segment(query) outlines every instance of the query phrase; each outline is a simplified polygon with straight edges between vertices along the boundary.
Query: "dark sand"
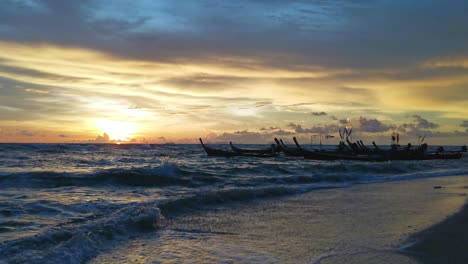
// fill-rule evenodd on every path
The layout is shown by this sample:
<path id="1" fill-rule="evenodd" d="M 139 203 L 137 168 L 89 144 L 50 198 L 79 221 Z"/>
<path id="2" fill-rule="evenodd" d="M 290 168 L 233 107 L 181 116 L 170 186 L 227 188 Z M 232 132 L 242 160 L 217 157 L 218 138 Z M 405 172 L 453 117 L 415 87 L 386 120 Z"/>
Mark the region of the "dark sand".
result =
<path id="1" fill-rule="evenodd" d="M 416 235 L 417 242 L 408 249 L 410 255 L 423 263 L 468 263 L 468 205 L 465 205 L 461 211 L 442 222 Z"/>

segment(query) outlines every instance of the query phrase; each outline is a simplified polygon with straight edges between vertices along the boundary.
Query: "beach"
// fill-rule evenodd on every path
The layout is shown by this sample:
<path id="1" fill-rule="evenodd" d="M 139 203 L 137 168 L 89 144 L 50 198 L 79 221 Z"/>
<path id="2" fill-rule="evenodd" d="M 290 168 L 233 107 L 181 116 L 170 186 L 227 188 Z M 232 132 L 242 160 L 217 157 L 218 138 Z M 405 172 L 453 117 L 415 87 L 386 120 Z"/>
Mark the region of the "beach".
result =
<path id="1" fill-rule="evenodd" d="M 414 236 L 415 244 L 411 246 L 407 249 L 409 254 L 418 260 L 422 263 L 468 263 L 468 253 L 465 246 L 468 244 L 468 230 L 466 224 L 468 221 L 468 208 L 466 205 L 462 210 L 444 221 L 433 226 Z"/>
<path id="2" fill-rule="evenodd" d="M 462 222 L 466 217 L 466 211 L 456 217 L 447 219 L 461 209 L 466 198 L 468 180 L 467 176 L 461 176 L 361 185 L 345 188 L 319 190 L 280 199 L 266 199 L 245 204 L 238 203 L 216 206 L 186 215 L 178 215 L 167 219 L 167 226 L 156 232 L 133 240 L 95 257 L 91 263 L 110 263 L 114 262 L 135 263 L 149 263 L 153 262 L 170 263 L 371 263 L 425 263 L 462 263 L 466 254 L 461 247 L 450 247 L 452 242 L 460 246 L 468 238 Z M 440 237 L 445 237 L 444 242 L 438 242 Z M 440 221 L 444 224 L 431 227 Z M 447 256 L 453 262 L 446 262 Z M 435 230 L 429 234 L 426 230 Z M 455 221 L 456 227 L 451 225 Z"/>
<path id="3" fill-rule="evenodd" d="M 199 145 L 102 145 L 6 144 L 0 154 L 0 263 L 314 263 L 412 263 L 433 258 L 431 254 L 437 254 L 429 246 L 440 249 L 441 258 L 449 254 L 455 258 L 463 258 L 462 253 L 449 253 L 436 243 L 448 231 L 431 231 L 461 210 L 465 202 L 468 183 L 466 158 L 459 160 L 372 162 L 352 161 L 315 161 L 281 156 L 269 159 L 260 159 L 253 157 L 209 158 Z M 448 224 L 459 237 L 464 238 L 457 225 Z"/>

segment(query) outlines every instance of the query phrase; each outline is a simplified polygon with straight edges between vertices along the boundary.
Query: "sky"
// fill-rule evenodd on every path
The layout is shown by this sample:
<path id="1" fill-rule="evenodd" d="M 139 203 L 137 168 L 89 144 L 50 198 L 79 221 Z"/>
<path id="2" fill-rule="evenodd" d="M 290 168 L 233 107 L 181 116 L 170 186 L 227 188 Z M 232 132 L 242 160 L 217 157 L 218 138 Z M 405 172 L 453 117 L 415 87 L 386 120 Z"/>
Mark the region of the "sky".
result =
<path id="1" fill-rule="evenodd" d="M 45 0 L 2 0 L 0 4 L 0 142 L 76 142 L 101 143 L 118 141 L 144 143 L 194 143 L 202 136 L 207 142 L 268 143 L 275 137 L 290 139 L 293 135 L 309 142 L 314 135 L 333 135 L 327 142 L 333 144 L 339 140 L 338 129 L 353 128 L 354 138 L 388 145 L 391 133 L 399 133 L 402 143 L 417 143 L 419 137 L 426 136 L 427 143 L 462 145 L 468 143 L 468 1 L 464 0 L 312 0 L 162 1 L 85 0 L 77 1 Z"/>

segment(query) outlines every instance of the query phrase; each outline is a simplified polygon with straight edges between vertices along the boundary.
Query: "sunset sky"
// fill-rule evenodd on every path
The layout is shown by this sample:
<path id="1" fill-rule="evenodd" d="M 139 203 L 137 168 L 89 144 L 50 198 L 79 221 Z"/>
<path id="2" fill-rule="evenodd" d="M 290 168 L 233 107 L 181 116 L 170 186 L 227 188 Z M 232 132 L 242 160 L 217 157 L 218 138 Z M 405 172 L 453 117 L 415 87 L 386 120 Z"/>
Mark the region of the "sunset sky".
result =
<path id="1" fill-rule="evenodd" d="M 0 4 L 0 142 L 105 142 L 110 141 L 194 143 L 199 136 L 211 142 L 268 143 L 274 137 L 290 138 L 295 135 L 305 139 L 316 133 L 338 135 L 338 128 L 352 127 L 355 135 L 367 142 L 374 140 L 382 144 L 389 143 L 389 134 L 399 132 L 404 143 L 417 141 L 418 136 L 426 135 L 428 143 L 464 145 L 468 142 L 468 1 L 365 0 L 293 1 L 270 0 L 204 1 L 116 1 L 2 0 Z"/>

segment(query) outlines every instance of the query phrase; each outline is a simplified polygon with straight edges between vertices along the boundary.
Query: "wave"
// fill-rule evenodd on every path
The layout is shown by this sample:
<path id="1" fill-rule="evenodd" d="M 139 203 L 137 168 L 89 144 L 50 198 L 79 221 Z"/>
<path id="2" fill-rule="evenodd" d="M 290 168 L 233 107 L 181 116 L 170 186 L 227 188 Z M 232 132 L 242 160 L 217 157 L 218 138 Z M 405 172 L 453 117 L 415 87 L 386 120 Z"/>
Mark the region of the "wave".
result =
<path id="1" fill-rule="evenodd" d="M 73 173 L 46 171 L 38 171 L 14 173 L 0 173 L 0 183 L 3 187 L 44 188 L 53 188 L 67 186 L 84 186 L 109 185 L 144 186 L 184 185 L 197 185 L 192 181 L 190 172 L 180 169 L 177 164 L 166 162 L 157 167 L 129 168 L 116 168 L 100 170 L 90 173 Z"/>
<path id="2" fill-rule="evenodd" d="M 468 175 L 468 168 L 455 168 L 453 169 L 445 169 L 435 170 L 427 172 L 420 172 L 422 171 L 406 173 L 398 175 L 388 176 L 379 176 L 381 177 L 374 176 L 370 176 L 359 179 L 361 183 L 373 183 L 389 181 L 395 181 L 412 180 L 419 179 L 432 178 L 452 176 L 459 176 Z"/>
<path id="3" fill-rule="evenodd" d="M 142 232 L 153 229 L 158 228 L 163 219 L 158 208 L 151 204 L 130 204 L 114 213 L 104 214 L 98 217 L 94 215 L 88 219 L 84 224 L 82 222 L 76 223 L 72 221 L 55 226 L 37 235 L 9 241 L 0 244 L 0 250 L 2 253 L 2 260 L 8 263 L 21 263 L 25 262 L 42 263 L 82 263 L 91 258 L 109 241 L 120 235 L 128 235 L 129 233 Z"/>
<path id="4" fill-rule="evenodd" d="M 304 185 L 283 185 L 275 186 L 253 187 L 232 188 L 213 191 L 202 192 L 184 197 L 165 201 L 160 203 L 159 207 L 163 215 L 169 215 L 181 213 L 185 213 L 187 209 L 192 210 L 198 208 L 202 208 L 206 206 L 234 202 L 250 201 L 256 199 L 298 194 L 313 190 L 335 188 L 339 188 L 347 186 L 346 184 L 306 184 Z"/>
<path id="5" fill-rule="evenodd" d="M 58 224 L 36 235 L 9 241 L 0 244 L 0 250 L 3 254 L 1 260 L 14 263 L 27 261 L 51 263 L 81 263 L 90 259 L 98 252 L 111 245 L 116 238 L 127 238 L 138 232 L 145 232 L 165 225 L 165 217 L 177 217 L 177 215 L 190 213 L 194 210 L 203 210 L 207 206 L 248 201 L 261 198 L 266 198 L 297 194 L 319 189 L 340 188 L 349 186 L 354 182 L 384 181 L 466 174 L 467 170 L 462 168 L 454 170 L 445 169 L 428 173 L 409 173 L 394 177 L 390 176 L 377 178 L 356 175 L 344 177 L 331 175 L 320 178 L 313 176 L 297 176 L 283 177 L 279 182 L 247 187 L 231 187 L 219 189 L 211 189 L 199 190 L 192 194 L 150 202 L 125 204 L 121 209 L 117 210 L 115 206 L 120 205 L 99 205 L 100 210 L 94 210 L 95 214 L 73 219 L 67 222 Z M 169 164 L 168 167 L 156 168 L 146 168 L 151 173 L 164 171 L 167 175 L 180 176 L 180 168 L 174 164 Z M 4 232 L 9 232 L 11 227 L 20 223 L 12 222 L 4 226 Z M 262 181 L 273 181 L 275 177 L 263 177 Z M 112 174 L 112 171 L 106 172 Z"/>
<path id="6" fill-rule="evenodd" d="M 94 151 L 107 145 L 82 144 L 44 144 L 36 143 L 34 144 L 0 144 L 0 151 L 33 151 L 45 153 L 60 153 L 66 151 Z"/>
<path id="7" fill-rule="evenodd" d="M 250 162 L 237 164 L 233 163 L 214 164 L 203 166 L 199 164 L 190 164 L 156 160 L 161 164 L 150 167 L 126 167 L 120 168 L 98 169 L 88 173 L 43 171 L 36 171 L 12 173 L 0 171 L 0 183 L 2 187 L 45 188 L 54 188 L 68 186 L 99 186 L 108 185 L 149 187 L 175 185 L 187 187 L 196 187 L 220 184 L 235 186 L 260 186 L 272 184 L 302 184 L 328 182 L 368 182 L 409 179 L 416 177 L 433 177 L 468 174 L 468 167 L 459 163 L 431 161 L 433 162 L 397 162 L 375 163 L 343 161 L 329 162 L 311 162 L 288 165 L 275 163 L 267 164 Z"/>
<path id="8" fill-rule="evenodd" d="M 275 186 L 255 188 L 235 188 L 203 192 L 178 198 L 147 202 L 126 204 L 123 208 L 116 210 L 114 205 L 105 206 L 99 205 L 100 210 L 94 210 L 92 215 L 87 215 L 83 217 L 77 217 L 44 230 L 38 234 L 7 241 L 0 244 L 1 255 L 0 260 L 9 263 L 35 262 L 46 263 L 82 263 L 94 257 L 98 251 L 102 251 L 107 246 L 112 246 L 115 239 L 128 238 L 135 234 L 152 230 L 165 226 L 165 216 L 172 216 L 182 213 L 188 213 L 195 209 L 217 204 L 245 201 L 256 199 L 300 193 L 313 189 L 337 187 L 325 185 L 321 186 Z M 22 223 L 10 222 L 3 226 L 5 232 L 11 231 L 11 226 L 16 226 Z"/>

